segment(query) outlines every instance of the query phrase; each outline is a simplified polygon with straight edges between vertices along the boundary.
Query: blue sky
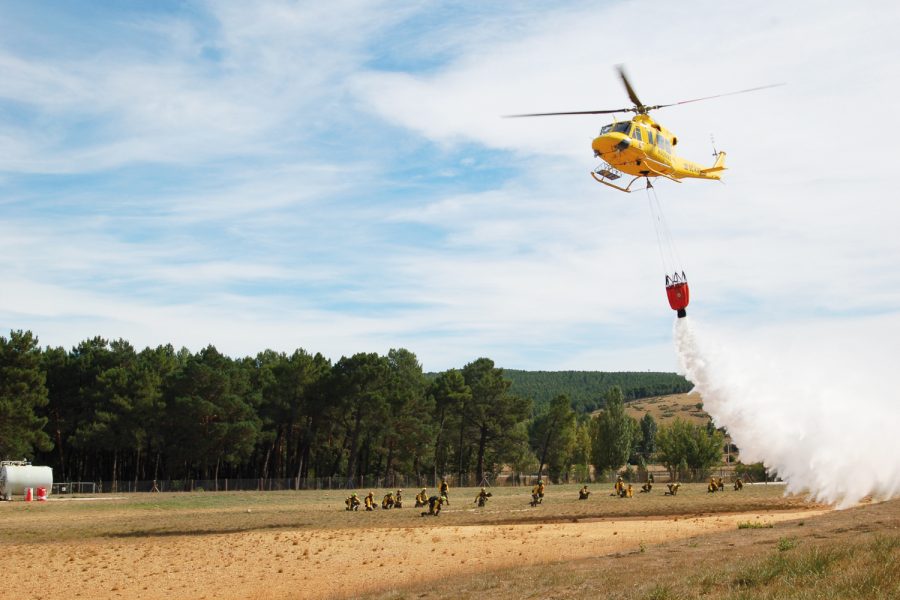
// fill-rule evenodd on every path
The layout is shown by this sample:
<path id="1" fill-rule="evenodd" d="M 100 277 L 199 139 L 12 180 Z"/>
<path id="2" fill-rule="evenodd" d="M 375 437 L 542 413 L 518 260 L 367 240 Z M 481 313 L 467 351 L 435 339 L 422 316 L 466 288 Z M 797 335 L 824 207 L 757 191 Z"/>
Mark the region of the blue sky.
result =
<path id="1" fill-rule="evenodd" d="M 680 137 L 679 152 L 699 162 L 711 162 L 710 133 L 729 156 L 725 182 L 661 183 L 657 189 L 692 287 L 691 314 L 721 328 L 751 329 L 774 340 L 792 331 L 852 330 L 861 344 L 900 330 L 899 211 L 892 186 L 900 128 L 886 111 L 900 90 L 899 11 L 887 1 L 823 8 L 818 4 L 582 2 L 504 4 L 340 1 L 328 2 L 1 3 L 0 15 L 0 327 L 33 330 L 44 344 L 70 346 L 93 335 L 128 339 L 138 347 L 168 343 L 196 350 L 210 343 L 234 357 L 300 347 L 332 357 L 405 346 L 417 354 L 427 370 L 443 370 L 486 355 L 503 367 L 532 369 L 675 370 L 671 323 L 646 196 L 618 194 L 591 181 L 591 141 L 604 117 L 503 120 L 501 114 L 627 106 L 613 67 L 625 63 L 644 103 L 664 103 L 778 82 L 785 87 L 660 111 L 654 116 Z"/>

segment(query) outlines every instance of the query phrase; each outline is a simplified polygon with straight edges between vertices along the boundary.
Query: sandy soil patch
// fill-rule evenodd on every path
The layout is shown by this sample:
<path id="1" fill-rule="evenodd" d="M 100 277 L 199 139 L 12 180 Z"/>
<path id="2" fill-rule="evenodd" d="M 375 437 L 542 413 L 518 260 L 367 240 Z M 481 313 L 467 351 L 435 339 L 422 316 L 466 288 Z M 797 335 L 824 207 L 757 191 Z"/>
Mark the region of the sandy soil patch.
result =
<path id="1" fill-rule="evenodd" d="M 60 542 L 16 543 L 5 545 L 0 563 L 16 596 L 51 598 L 231 598 L 334 598 L 455 575 L 468 575 L 513 565 L 535 564 L 634 551 L 645 545 L 735 528 L 739 522 L 756 521 L 771 523 L 798 518 L 809 518 L 825 511 L 799 511 L 757 512 L 697 517 L 628 518 L 567 523 L 444 526 L 436 518 L 434 526 L 307 530 L 279 530 L 200 535 L 148 535 Z"/>

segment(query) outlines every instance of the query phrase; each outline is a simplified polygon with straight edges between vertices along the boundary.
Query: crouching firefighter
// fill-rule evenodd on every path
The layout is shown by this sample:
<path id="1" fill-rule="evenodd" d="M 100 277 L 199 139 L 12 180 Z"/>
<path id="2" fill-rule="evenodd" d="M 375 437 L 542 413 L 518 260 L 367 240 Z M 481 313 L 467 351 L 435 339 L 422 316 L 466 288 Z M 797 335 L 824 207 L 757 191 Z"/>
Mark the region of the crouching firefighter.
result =
<path id="1" fill-rule="evenodd" d="M 420 516 L 439 516 L 442 506 L 446 500 L 444 496 L 431 496 L 428 500 L 428 506 L 429 510 L 426 512 L 422 512 Z"/>
<path id="2" fill-rule="evenodd" d="M 544 491 L 545 487 L 542 479 L 538 479 L 537 484 L 533 487 L 532 494 L 532 502 L 530 503 L 532 507 L 536 507 L 537 505 L 541 504 L 544 496 Z"/>

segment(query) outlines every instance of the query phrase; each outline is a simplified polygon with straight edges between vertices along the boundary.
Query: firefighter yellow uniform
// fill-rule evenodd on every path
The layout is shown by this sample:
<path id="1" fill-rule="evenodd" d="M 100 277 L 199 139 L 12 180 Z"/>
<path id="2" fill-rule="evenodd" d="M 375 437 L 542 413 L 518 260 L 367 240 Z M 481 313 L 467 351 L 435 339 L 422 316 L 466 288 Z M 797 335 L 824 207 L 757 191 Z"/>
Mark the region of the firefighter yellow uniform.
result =
<path id="1" fill-rule="evenodd" d="M 365 510 L 367 511 L 371 511 L 375 509 L 376 505 L 374 497 L 374 492 L 370 491 L 364 500 Z"/>
<path id="2" fill-rule="evenodd" d="M 396 493 L 395 498 L 394 508 L 398 508 L 396 509 L 402 508 L 402 489 L 398 489 Z"/>
<path id="3" fill-rule="evenodd" d="M 733 483 L 733 487 L 735 491 L 739 491 L 743 488 L 743 484 L 742 479 L 738 476 Z"/>
<path id="4" fill-rule="evenodd" d="M 588 499 L 591 492 L 588 490 L 588 486 L 586 485 L 580 490 L 579 491 L 579 500 L 586 500 Z"/>
<path id="5" fill-rule="evenodd" d="M 478 507 L 484 507 L 486 503 L 488 498 L 492 496 L 492 493 L 487 493 L 485 488 L 483 486 L 480 492 L 476 497 L 474 503 L 476 503 Z"/>
<path id="6" fill-rule="evenodd" d="M 444 503 L 449 504 L 449 483 L 443 477 L 439 488 L 439 492 L 440 496 L 444 498 Z"/>
<path id="7" fill-rule="evenodd" d="M 544 491 L 545 487 L 543 482 L 540 478 L 537 483 L 533 488 L 532 493 L 532 499 L 531 506 L 538 506 L 536 505 L 541 504 L 544 496 Z"/>
<path id="8" fill-rule="evenodd" d="M 345 500 L 346 510 L 349 511 L 357 511 L 360 505 L 360 502 L 356 493 L 354 493 L 349 497 Z"/>
<path id="9" fill-rule="evenodd" d="M 394 497 L 392 492 L 388 492 L 383 498 L 381 505 L 382 509 L 390 509 L 394 507 L 395 502 Z"/>
<path id="10" fill-rule="evenodd" d="M 426 506 L 428 502 L 428 497 L 426 492 L 426 488 L 422 488 L 419 494 L 416 495 L 415 500 L 415 507 L 417 508 Z"/>
<path id="11" fill-rule="evenodd" d="M 428 500 L 428 505 L 429 511 L 420 513 L 423 516 L 439 516 L 442 506 L 445 502 L 445 498 L 442 496 L 431 496 Z"/>

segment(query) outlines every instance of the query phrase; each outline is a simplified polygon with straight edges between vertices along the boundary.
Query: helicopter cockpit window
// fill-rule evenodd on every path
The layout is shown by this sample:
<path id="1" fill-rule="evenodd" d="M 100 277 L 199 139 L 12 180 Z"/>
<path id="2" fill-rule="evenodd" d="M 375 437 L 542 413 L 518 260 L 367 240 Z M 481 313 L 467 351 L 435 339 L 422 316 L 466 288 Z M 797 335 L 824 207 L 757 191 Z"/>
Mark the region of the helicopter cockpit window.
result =
<path id="1" fill-rule="evenodd" d="M 613 130 L 614 131 L 619 133 L 623 133 L 627 135 L 631 126 L 631 122 L 622 122 L 614 125 Z"/>
<path id="2" fill-rule="evenodd" d="M 622 133 L 628 136 L 631 125 L 631 121 L 626 121 L 617 123 L 605 125 L 600 129 L 600 136 L 608 133 Z"/>
<path id="3" fill-rule="evenodd" d="M 642 133 L 640 128 L 639 127 L 635 127 L 632 135 L 636 140 L 643 141 Z"/>

